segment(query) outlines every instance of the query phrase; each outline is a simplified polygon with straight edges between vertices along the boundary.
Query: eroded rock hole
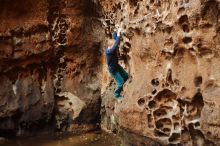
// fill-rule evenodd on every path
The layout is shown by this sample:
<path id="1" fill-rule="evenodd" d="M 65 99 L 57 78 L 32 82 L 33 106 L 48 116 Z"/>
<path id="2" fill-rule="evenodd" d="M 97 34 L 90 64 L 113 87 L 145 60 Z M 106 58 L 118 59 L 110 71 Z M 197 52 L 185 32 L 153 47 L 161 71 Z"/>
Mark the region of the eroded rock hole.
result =
<path id="1" fill-rule="evenodd" d="M 196 118 L 199 118 L 200 116 L 199 110 L 195 105 L 191 104 L 190 103 L 187 107 L 187 111 L 189 115 L 189 117 L 188 118 L 192 120 Z"/>
<path id="2" fill-rule="evenodd" d="M 196 87 L 197 87 L 201 85 L 203 80 L 202 81 L 202 77 L 200 76 L 196 77 L 195 76 L 194 83 Z"/>
<path id="3" fill-rule="evenodd" d="M 138 3 L 139 0 L 129 0 L 129 4 L 132 6 L 136 7 Z"/>
<path id="4" fill-rule="evenodd" d="M 161 6 L 161 2 L 162 1 L 158 0 L 156 1 L 155 1 L 154 5 L 160 7 Z"/>
<path id="5" fill-rule="evenodd" d="M 186 15 L 184 15 L 180 17 L 179 20 L 179 25 L 182 26 L 183 31 L 185 32 L 189 32 L 189 25 L 188 16 Z"/>
<path id="6" fill-rule="evenodd" d="M 206 47 L 198 47 L 198 52 L 200 56 L 204 56 L 208 55 L 213 54 L 213 51 L 210 49 Z"/>
<path id="7" fill-rule="evenodd" d="M 185 48 L 181 47 L 177 47 L 175 48 L 174 49 L 174 56 L 183 56 L 185 52 Z"/>
<path id="8" fill-rule="evenodd" d="M 195 127 L 199 127 L 200 126 L 200 122 L 196 122 L 195 125 Z"/>
<path id="9" fill-rule="evenodd" d="M 171 142 L 179 141 L 180 139 L 180 134 L 178 133 L 172 133 L 171 137 L 169 139 L 170 143 Z"/>
<path id="10" fill-rule="evenodd" d="M 164 133 L 169 133 L 171 130 L 168 128 L 163 128 L 162 131 L 166 132 Z"/>
<path id="11" fill-rule="evenodd" d="M 131 45 L 129 42 L 125 42 L 123 46 L 123 50 L 127 53 L 130 51 Z"/>
<path id="12" fill-rule="evenodd" d="M 170 83 L 172 84 L 173 83 L 172 76 L 172 70 L 170 69 L 168 69 L 166 80 Z"/>
<path id="13" fill-rule="evenodd" d="M 192 123 L 188 125 L 189 130 L 190 134 L 191 137 L 193 141 L 193 145 L 204 145 L 205 143 L 205 138 L 203 134 L 200 130 L 194 129 L 194 127 Z"/>
<path id="14" fill-rule="evenodd" d="M 152 96 L 153 95 L 157 93 L 157 90 L 155 88 L 152 92 Z"/>
<path id="15" fill-rule="evenodd" d="M 135 15 L 138 14 L 139 6 L 140 5 L 138 5 L 135 10 L 134 13 Z"/>
<path id="16" fill-rule="evenodd" d="M 173 121 L 177 121 L 175 122 L 179 121 L 180 118 L 179 115 L 172 115 L 172 117 Z"/>
<path id="17" fill-rule="evenodd" d="M 199 92 L 195 94 L 193 98 L 192 103 L 198 107 L 201 107 L 201 109 L 204 105 L 203 97 L 201 93 Z"/>
<path id="18" fill-rule="evenodd" d="M 159 122 L 156 123 L 156 128 L 160 129 L 163 128 L 163 124 Z"/>
<path id="19" fill-rule="evenodd" d="M 154 132 L 155 136 L 160 137 L 167 137 L 169 135 L 165 133 L 155 129 Z"/>
<path id="20" fill-rule="evenodd" d="M 185 25 L 182 25 L 182 28 L 184 32 L 189 32 L 190 30 L 189 31 L 189 26 L 187 24 L 183 24 Z"/>
<path id="21" fill-rule="evenodd" d="M 163 129 L 168 128 L 169 129 L 168 132 L 169 132 L 170 132 L 171 127 L 172 123 L 170 119 L 166 118 L 162 119 L 161 119 L 157 121 L 156 122 L 156 128 L 160 129 L 164 132 L 166 133 L 167 131 L 167 130 L 163 131 Z M 167 133 L 168 135 L 169 133 Z"/>
<path id="22" fill-rule="evenodd" d="M 151 8 L 147 5 L 146 7 L 148 11 L 150 9 Z"/>
<path id="23" fill-rule="evenodd" d="M 150 109 L 155 108 L 156 104 L 156 102 L 152 100 L 152 102 L 151 100 L 148 104 L 148 106 Z"/>
<path id="24" fill-rule="evenodd" d="M 159 84 L 159 80 L 160 79 L 156 78 L 152 80 L 151 83 L 153 86 L 158 86 Z"/>
<path id="25" fill-rule="evenodd" d="M 191 47 L 187 50 L 194 51 L 196 50 L 192 47 Z"/>
<path id="26" fill-rule="evenodd" d="M 184 15 L 180 17 L 179 20 L 179 24 L 188 23 L 188 16 L 186 15 Z"/>
<path id="27" fill-rule="evenodd" d="M 172 26 L 167 26 L 164 28 L 164 32 L 167 32 L 169 34 L 172 32 L 173 28 Z"/>
<path id="28" fill-rule="evenodd" d="M 167 113 L 165 109 L 159 109 L 154 111 L 154 116 L 158 117 L 158 118 L 162 116 L 165 116 Z"/>
<path id="29" fill-rule="evenodd" d="M 190 37 L 184 37 L 182 41 L 187 44 L 188 43 L 192 42 L 192 38 Z"/>
<path id="30" fill-rule="evenodd" d="M 138 103 L 139 106 L 144 106 L 145 102 L 145 99 L 144 98 L 140 98 L 137 103 Z"/>
<path id="31" fill-rule="evenodd" d="M 191 119 L 200 118 L 202 109 L 204 105 L 203 97 L 201 93 L 199 92 L 195 94 L 193 98 L 192 103 L 188 106 L 188 110 L 190 114 L 191 118 Z"/>
<path id="32" fill-rule="evenodd" d="M 177 14 L 179 15 L 185 11 L 185 9 L 186 8 L 182 7 L 180 9 L 179 7 Z"/>
<path id="33" fill-rule="evenodd" d="M 172 99 L 176 99 L 176 94 L 171 91 L 167 89 L 163 89 L 165 90 L 159 92 L 155 98 L 156 101 L 159 102 L 172 101 Z"/>
<path id="34" fill-rule="evenodd" d="M 154 0 L 150 0 L 151 5 L 153 2 L 154 4 Z"/>

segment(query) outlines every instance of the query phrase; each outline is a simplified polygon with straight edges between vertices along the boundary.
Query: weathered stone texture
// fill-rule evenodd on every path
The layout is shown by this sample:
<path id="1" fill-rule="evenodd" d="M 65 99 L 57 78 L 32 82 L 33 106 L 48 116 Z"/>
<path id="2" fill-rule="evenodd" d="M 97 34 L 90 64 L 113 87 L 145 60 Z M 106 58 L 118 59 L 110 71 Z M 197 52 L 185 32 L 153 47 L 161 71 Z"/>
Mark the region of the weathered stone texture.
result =
<path id="1" fill-rule="evenodd" d="M 99 114 L 101 101 L 100 97 L 102 94 L 102 127 L 116 131 L 123 128 L 124 145 L 205 145 L 220 145 L 220 137 L 219 126 L 220 116 L 219 112 L 220 102 L 219 98 L 220 92 L 220 42 L 220 18 L 220 0 L 117 0 L 113 1 L 105 0 L 11 0 L 0 0 L 0 101 L 0 136 L 9 134 L 22 135 L 43 129 L 49 125 L 60 131 L 71 131 L 75 132 L 94 129 L 101 118 Z M 102 41 L 107 36 L 111 37 L 111 32 L 122 24 L 122 40 L 120 46 L 120 63 L 129 71 L 130 77 L 124 88 L 124 99 L 122 103 L 116 104 L 113 98 L 114 83 L 107 73 L 106 65 L 104 58 Z M 103 24 L 101 28 L 100 22 Z"/>
<path id="2" fill-rule="evenodd" d="M 52 129 L 60 131 L 65 131 L 78 132 L 91 130 L 97 128 L 100 118 L 99 114 L 100 108 L 100 89 L 98 73 L 101 67 L 98 65 L 101 57 L 100 49 L 102 36 L 102 31 L 98 29 L 100 24 L 93 9 L 93 3 L 85 0 L 40 0 L 36 1 L 32 0 L 14 0 L 10 1 L 4 0 L 0 0 L 0 90 L 0 136 L 27 135 L 45 130 Z"/>
<path id="3" fill-rule="evenodd" d="M 152 139 L 159 142 L 164 145 L 172 144 L 187 145 L 220 145 L 219 115 L 220 75 L 219 69 L 220 59 L 219 53 L 220 49 L 219 33 L 220 21 L 220 2 L 215 0 L 182 0 L 178 1 L 164 0 L 119 0 L 113 1 L 101 0 L 96 3 L 101 6 L 102 13 L 104 14 L 102 21 L 107 34 L 109 34 L 123 23 L 122 40 L 120 49 L 120 53 L 122 60 L 122 64 L 128 68 L 130 75 L 130 81 L 126 83 L 123 94 L 125 98 L 121 104 L 114 105 L 113 101 L 106 100 L 113 96 L 113 88 L 108 88 L 111 82 L 108 78 L 108 75 L 103 75 L 103 110 L 104 108 L 103 126 L 110 128 L 112 116 L 116 119 L 118 126 L 129 131 Z M 134 141 L 133 145 L 142 145 L 135 143 Z"/>

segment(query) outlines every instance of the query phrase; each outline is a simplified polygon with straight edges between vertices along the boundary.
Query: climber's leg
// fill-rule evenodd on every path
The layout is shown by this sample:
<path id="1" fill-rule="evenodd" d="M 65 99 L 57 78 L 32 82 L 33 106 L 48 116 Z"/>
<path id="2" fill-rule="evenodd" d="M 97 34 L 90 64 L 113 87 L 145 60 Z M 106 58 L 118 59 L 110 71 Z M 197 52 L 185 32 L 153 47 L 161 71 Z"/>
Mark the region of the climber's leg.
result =
<path id="1" fill-rule="evenodd" d="M 128 74 L 119 64 L 118 70 L 120 74 L 123 78 L 124 80 L 124 84 L 127 80 L 128 78 Z"/>
<path id="2" fill-rule="evenodd" d="M 116 71 L 112 72 L 110 72 L 112 76 L 116 82 L 116 86 L 115 93 L 114 92 L 115 97 L 121 97 L 120 94 L 123 88 L 124 80 L 120 73 L 119 72 L 118 68 Z"/>

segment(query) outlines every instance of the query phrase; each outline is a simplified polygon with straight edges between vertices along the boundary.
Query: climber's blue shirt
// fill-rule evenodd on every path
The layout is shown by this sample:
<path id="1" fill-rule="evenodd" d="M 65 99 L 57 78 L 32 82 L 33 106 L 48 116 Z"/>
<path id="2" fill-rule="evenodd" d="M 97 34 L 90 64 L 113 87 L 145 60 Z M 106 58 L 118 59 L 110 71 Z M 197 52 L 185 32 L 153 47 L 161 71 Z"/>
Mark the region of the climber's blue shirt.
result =
<path id="1" fill-rule="evenodd" d="M 109 49 L 108 47 L 105 51 L 105 52 L 107 60 L 108 68 L 110 72 L 114 72 L 115 70 L 118 66 L 118 58 L 117 54 L 118 46 L 120 42 L 120 37 L 116 35 L 118 34 L 114 33 L 113 32 L 113 37 L 115 40 L 115 42 L 113 46 L 111 46 L 113 47 Z"/>

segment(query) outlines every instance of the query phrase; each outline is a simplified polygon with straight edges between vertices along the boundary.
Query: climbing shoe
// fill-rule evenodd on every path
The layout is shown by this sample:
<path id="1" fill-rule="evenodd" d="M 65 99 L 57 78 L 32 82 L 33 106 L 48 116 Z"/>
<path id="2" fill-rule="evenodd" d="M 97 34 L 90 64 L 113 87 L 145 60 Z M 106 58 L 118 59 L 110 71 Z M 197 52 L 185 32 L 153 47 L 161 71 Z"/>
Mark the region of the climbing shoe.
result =
<path id="1" fill-rule="evenodd" d="M 118 103 L 122 102 L 123 98 L 123 96 L 119 96 L 117 97 L 116 98 L 116 99 Z"/>

